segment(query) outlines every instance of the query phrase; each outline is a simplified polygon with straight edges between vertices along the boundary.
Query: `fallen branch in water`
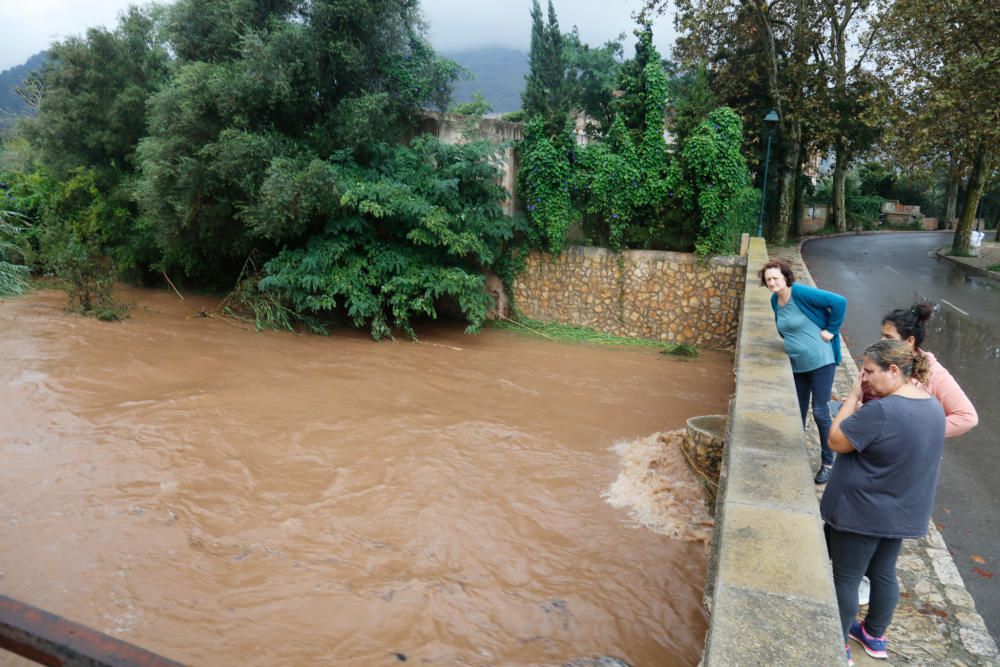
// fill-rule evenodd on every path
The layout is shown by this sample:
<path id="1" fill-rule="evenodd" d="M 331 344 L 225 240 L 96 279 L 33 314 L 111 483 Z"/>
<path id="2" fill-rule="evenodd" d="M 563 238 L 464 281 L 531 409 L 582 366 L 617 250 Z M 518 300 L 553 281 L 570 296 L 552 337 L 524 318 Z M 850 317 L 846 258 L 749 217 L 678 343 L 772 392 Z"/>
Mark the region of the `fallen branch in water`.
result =
<path id="1" fill-rule="evenodd" d="M 162 274 L 169 285 L 173 290 L 181 299 L 181 300 L 185 300 L 185 298 L 174 285 L 164 270 Z"/>

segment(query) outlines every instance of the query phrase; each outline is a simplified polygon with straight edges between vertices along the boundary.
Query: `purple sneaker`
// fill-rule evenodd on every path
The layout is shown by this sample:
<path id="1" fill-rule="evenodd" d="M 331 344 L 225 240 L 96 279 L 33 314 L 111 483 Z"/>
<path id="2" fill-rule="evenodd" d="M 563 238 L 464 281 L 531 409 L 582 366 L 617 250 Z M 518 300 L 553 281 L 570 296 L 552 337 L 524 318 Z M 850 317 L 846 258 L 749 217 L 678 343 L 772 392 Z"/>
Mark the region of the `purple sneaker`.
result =
<path id="1" fill-rule="evenodd" d="M 855 620 L 852 624 L 849 630 L 849 636 L 853 639 L 861 644 L 867 654 L 873 658 L 884 659 L 888 658 L 887 649 L 887 641 L 886 637 L 876 637 L 869 634 L 865 628 L 863 623 Z"/>
<path id="2" fill-rule="evenodd" d="M 848 667 L 854 667 L 855 663 L 853 660 L 851 652 L 849 645 L 845 643 L 845 647 L 847 663 Z"/>

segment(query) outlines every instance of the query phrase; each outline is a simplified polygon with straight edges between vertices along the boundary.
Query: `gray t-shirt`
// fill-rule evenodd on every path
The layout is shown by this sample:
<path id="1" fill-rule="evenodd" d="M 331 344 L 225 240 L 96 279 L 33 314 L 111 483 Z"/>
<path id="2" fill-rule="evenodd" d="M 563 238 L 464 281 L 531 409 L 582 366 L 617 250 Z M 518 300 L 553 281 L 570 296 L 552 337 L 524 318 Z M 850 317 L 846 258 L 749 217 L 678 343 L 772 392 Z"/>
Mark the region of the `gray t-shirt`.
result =
<path id="1" fill-rule="evenodd" d="M 821 515 L 825 522 L 840 531 L 890 538 L 918 538 L 926 534 L 933 505 L 944 442 L 945 414 L 936 398 L 917 399 L 891 395 L 864 405 L 860 410 L 843 421 L 839 427 L 856 451 L 838 456 L 821 501 Z"/>

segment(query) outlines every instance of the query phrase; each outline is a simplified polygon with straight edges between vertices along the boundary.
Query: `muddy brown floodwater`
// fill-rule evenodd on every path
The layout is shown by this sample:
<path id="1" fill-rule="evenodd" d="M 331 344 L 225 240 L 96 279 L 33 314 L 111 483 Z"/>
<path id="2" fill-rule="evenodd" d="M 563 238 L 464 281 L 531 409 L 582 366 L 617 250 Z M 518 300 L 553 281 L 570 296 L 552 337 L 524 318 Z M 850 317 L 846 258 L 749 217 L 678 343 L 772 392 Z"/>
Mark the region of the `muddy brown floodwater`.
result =
<path id="1" fill-rule="evenodd" d="M 635 665 L 695 665 L 701 655 L 707 620 L 701 601 L 707 560 L 704 543 L 676 540 L 640 526 L 602 497 L 620 472 L 615 444 L 683 426 L 686 417 L 724 411 L 733 385 L 729 355 L 709 352 L 692 362 L 671 361 L 654 352 L 562 344 L 497 330 L 467 337 L 459 326 L 437 325 L 421 330 L 421 343 L 374 343 L 361 332 L 326 337 L 245 330 L 222 320 L 193 317 L 215 301 L 135 289 L 125 295 L 137 303 L 128 321 L 107 324 L 65 313 L 63 294 L 47 290 L 0 304 L 0 592 L 194 666 L 392 665 L 404 660 L 437 665 L 549 665 L 591 655 L 615 655 Z M 0 665 L 23 664 L 0 651 Z"/>

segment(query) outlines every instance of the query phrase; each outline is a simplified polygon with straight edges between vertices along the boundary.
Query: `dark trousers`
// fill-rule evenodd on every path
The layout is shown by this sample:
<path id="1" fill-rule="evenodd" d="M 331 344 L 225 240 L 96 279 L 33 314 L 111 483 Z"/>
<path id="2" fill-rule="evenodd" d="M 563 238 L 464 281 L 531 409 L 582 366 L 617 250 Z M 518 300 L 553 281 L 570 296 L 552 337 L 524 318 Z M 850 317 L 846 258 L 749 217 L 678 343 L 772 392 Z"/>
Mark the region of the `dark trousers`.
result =
<path id="1" fill-rule="evenodd" d="M 832 562 L 834 581 L 843 633 L 846 643 L 849 627 L 855 618 L 859 606 L 858 591 L 862 577 L 867 575 L 870 581 L 870 594 L 869 609 L 864 621 L 867 632 L 876 637 L 884 636 L 893 616 L 899 597 L 899 588 L 896 576 L 896 564 L 903 540 L 896 538 L 883 538 L 839 531 L 829 526 L 824 526 L 829 554 Z"/>
<path id="2" fill-rule="evenodd" d="M 793 374 L 802 421 L 804 427 L 811 399 L 813 417 L 816 424 L 820 439 L 822 463 L 828 465 L 834 462 L 834 452 L 829 448 L 828 441 L 832 420 L 829 409 L 829 405 L 836 368 L 836 364 L 830 364 L 811 371 Z"/>

